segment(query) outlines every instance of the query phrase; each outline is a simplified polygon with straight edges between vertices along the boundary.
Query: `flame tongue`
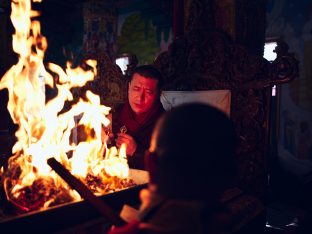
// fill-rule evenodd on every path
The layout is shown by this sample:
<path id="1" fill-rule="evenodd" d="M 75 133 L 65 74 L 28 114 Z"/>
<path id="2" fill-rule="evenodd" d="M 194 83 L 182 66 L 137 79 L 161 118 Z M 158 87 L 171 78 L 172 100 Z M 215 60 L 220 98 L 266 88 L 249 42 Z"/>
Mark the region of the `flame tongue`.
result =
<path id="1" fill-rule="evenodd" d="M 76 200 L 80 198 L 76 192 L 70 191 L 68 187 L 51 169 L 47 164 L 47 159 L 53 156 L 77 176 L 91 187 L 94 192 L 101 193 L 121 188 L 118 182 L 128 185 L 124 180 L 128 181 L 129 168 L 127 162 L 124 149 L 119 153 L 116 148 L 107 149 L 106 144 L 102 145 L 101 136 L 101 127 L 109 125 L 109 119 L 105 116 L 109 114 L 110 108 L 100 104 L 100 97 L 87 90 L 85 99 L 81 99 L 66 112 L 62 112 L 65 102 L 73 100 L 73 95 L 70 90 L 74 87 L 82 87 L 87 82 L 94 79 L 96 72 L 96 61 L 88 60 L 87 63 L 92 69 L 72 68 L 69 62 L 65 71 L 60 66 L 50 63 L 47 67 L 59 77 L 57 85 L 51 74 L 47 72 L 43 64 L 44 54 L 47 47 L 47 40 L 40 32 L 40 22 L 30 19 L 40 13 L 31 10 L 31 0 L 14 0 L 12 4 L 12 11 L 11 18 L 15 31 L 13 38 L 13 49 L 18 55 L 19 59 L 17 63 L 9 69 L 0 81 L 0 89 L 7 88 L 9 93 L 8 109 L 14 122 L 19 125 L 16 135 L 17 141 L 12 150 L 14 155 L 10 158 L 8 169 L 4 174 L 6 195 L 10 200 L 21 201 L 23 206 L 27 206 L 30 210 L 45 207 L 60 201 Z M 57 96 L 46 103 L 45 94 L 45 85 L 52 87 L 57 86 Z M 74 137 L 76 130 L 86 138 L 78 139 Z M 102 158 L 105 151 L 105 159 Z"/>

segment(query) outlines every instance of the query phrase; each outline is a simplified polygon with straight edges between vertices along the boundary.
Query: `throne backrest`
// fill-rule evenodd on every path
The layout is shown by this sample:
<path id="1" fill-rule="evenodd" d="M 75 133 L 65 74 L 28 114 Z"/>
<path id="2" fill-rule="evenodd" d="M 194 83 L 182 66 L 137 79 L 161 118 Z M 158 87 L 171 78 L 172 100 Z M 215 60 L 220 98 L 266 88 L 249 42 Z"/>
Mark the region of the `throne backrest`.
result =
<path id="1" fill-rule="evenodd" d="M 215 107 L 227 114 L 229 117 L 230 115 L 231 94 L 231 90 L 205 90 L 201 91 L 163 91 L 160 97 L 161 102 L 165 110 L 167 111 L 177 106 L 185 103 L 198 102 L 210 105 Z"/>
<path id="2" fill-rule="evenodd" d="M 196 29 L 188 32 L 184 35 L 174 40 L 168 48 L 168 50 L 159 55 L 155 60 L 154 64 L 163 74 L 165 78 L 164 90 L 168 92 L 183 91 L 230 90 L 230 117 L 234 122 L 239 140 L 239 145 L 237 153 L 239 178 L 238 179 L 238 185 L 247 192 L 257 196 L 264 200 L 267 175 L 267 162 L 269 138 L 269 118 L 271 87 L 274 85 L 288 82 L 298 75 L 298 65 L 292 54 L 288 53 L 288 48 L 285 43 L 280 42 L 276 49 L 277 57 L 272 63 L 260 56 L 256 56 L 250 53 L 242 46 L 234 43 L 226 32 L 215 30 Z"/>

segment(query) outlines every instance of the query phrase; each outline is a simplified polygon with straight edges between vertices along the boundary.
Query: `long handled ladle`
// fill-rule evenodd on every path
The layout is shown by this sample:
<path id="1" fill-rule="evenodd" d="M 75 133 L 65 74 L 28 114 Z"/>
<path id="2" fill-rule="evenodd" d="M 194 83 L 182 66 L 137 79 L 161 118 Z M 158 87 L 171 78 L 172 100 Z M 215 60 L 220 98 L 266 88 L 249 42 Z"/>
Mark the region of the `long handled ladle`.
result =
<path id="1" fill-rule="evenodd" d="M 49 158 L 47 161 L 48 165 L 66 182 L 70 185 L 70 187 L 76 190 L 80 195 L 83 198 L 91 204 L 98 212 L 109 220 L 113 225 L 120 226 L 125 223 L 118 215 L 116 215 L 114 211 L 98 197 L 93 194 L 89 189 L 87 186 L 74 176 L 60 163 L 54 158 Z"/>

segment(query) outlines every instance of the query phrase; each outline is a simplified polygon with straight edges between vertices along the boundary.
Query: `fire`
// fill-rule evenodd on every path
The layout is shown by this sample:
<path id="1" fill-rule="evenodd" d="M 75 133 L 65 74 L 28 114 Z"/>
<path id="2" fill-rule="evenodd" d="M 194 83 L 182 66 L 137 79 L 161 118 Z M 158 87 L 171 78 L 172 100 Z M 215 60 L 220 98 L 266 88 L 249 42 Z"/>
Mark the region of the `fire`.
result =
<path id="1" fill-rule="evenodd" d="M 60 66 L 50 63 L 46 69 L 43 63 L 44 55 L 48 44 L 46 38 L 41 34 L 40 23 L 33 18 L 38 16 L 39 12 L 31 10 L 31 0 L 15 0 L 11 2 L 12 9 L 11 18 L 15 31 L 13 38 L 13 50 L 18 56 L 18 62 L 9 69 L 0 81 L 0 89 L 8 89 L 9 96 L 8 109 L 13 121 L 19 126 L 16 132 L 17 141 L 13 147 L 7 170 L 1 169 L 7 198 L 21 207 L 26 211 L 40 209 L 67 201 L 80 200 L 79 194 L 71 189 L 47 164 L 47 158 L 54 157 L 92 189 L 97 194 L 102 194 L 129 186 L 131 182 L 128 178 L 129 170 L 124 147 L 119 151 L 114 147 L 108 149 L 106 143 L 102 144 L 101 135 L 102 124 L 107 127 L 110 121 L 107 117 L 111 108 L 101 105 L 99 97 L 90 91 L 86 91 L 86 97 L 80 99 L 66 111 L 63 110 L 66 102 L 73 100 L 72 88 L 84 86 L 89 81 L 93 80 L 96 75 L 96 61 L 91 60 L 85 61 L 91 69 L 85 70 L 80 67 L 74 68 L 68 62 L 65 72 Z M 45 85 L 57 88 L 57 96 L 51 100 L 46 100 L 45 91 Z M 81 139 L 77 139 L 77 133 L 86 135 Z M 52 74 L 57 75 L 58 82 L 54 81 Z"/>

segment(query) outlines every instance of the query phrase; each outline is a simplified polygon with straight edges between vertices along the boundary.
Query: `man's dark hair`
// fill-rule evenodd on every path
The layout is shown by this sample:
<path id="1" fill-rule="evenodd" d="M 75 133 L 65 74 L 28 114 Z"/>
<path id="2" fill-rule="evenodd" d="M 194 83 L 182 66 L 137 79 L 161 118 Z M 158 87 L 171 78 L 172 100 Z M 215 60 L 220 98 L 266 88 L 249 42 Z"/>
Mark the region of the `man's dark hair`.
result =
<path id="1" fill-rule="evenodd" d="M 204 199 L 207 197 L 216 198 L 225 189 L 233 185 L 236 169 L 235 151 L 236 147 L 236 134 L 232 122 L 227 115 L 215 108 L 204 104 L 195 103 L 181 105 L 165 113 L 159 120 L 154 129 L 153 138 L 156 142 L 155 147 L 156 167 L 155 182 L 158 186 L 161 194 L 174 198 L 187 198 Z"/>
<path id="2" fill-rule="evenodd" d="M 133 76 L 136 72 L 137 73 L 142 76 L 150 78 L 158 81 L 158 88 L 160 91 L 162 87 L 164 82 L 164 79 L 161 73 L 158 69 L 151 65 L 143 65 L 141 66 L 135 67 L 130 78 L 130 82 L 133 78 Z"/>

